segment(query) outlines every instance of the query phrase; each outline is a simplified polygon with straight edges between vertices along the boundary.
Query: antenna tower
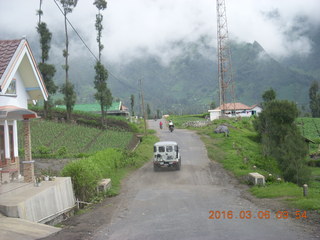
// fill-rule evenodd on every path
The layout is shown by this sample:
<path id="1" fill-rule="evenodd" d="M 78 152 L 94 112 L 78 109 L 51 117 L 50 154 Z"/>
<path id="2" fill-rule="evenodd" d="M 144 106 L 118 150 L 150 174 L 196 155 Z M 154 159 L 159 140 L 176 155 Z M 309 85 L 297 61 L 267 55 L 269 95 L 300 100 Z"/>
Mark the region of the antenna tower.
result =
<path id="1" fill-rule="evenodd" d="M 217 14 L 217 47 L 218 69 L 219 91 L 219 98 L 222 116 L 224 116 L 226 108 L 225 104 L 226 104 L 229 98 L 230 103 L 233 103 L 233 110 L 235 110 L 235 103 L 234 86 L 232 70 L 231 61 L 231 52 L 229 44 L 228 31 L 226 12 L 225 0 L 216 0 Z"/>

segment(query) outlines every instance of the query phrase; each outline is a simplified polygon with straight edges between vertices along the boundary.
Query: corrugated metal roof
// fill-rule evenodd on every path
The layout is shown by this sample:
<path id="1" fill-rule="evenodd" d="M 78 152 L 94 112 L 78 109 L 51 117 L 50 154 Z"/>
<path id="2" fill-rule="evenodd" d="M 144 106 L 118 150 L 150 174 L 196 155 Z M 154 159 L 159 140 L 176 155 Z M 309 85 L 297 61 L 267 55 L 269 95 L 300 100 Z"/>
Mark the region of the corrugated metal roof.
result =
<path id="1" fill-rule="evenodd" d="M 96 103 L 92 104 L 76 104 L 73 109 L 74 110 L 78 111 L 91 112 L 100 112 L 101 110 L 100 104 Z M 108 110 L 106 111 L 115 111 L 120 110 L 121 104 L 121 102 L 112 102 L 112 105 L 106 109 Z M 55 107 L 59 108 L 66 109 L 66 106 L 64 105 L 59 105 Z"/>

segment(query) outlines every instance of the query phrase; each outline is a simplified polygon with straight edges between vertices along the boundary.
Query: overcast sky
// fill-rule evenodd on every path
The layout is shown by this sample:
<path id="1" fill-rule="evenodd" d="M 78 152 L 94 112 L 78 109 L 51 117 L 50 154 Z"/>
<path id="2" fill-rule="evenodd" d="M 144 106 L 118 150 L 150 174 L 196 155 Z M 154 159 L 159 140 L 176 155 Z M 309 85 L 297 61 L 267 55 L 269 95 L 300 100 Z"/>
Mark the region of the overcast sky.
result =
<path id="1" fill-rule="evenodd" d="M 216 0 L 108 0 L 108 8 L 103 12 L 104 18 L 104 24 L 103 40 L 105 48 L 102 55 L 110 62 L 120 62 L 127 61 L 133 57 L 140 57 L 148 53 L 154 54 L 160 57 L 165 61 L 169 61 L 174 56 L 179 54 L 181 50 L 172 48 L 170 44 L 180 41 L 191 42 L 197 41 L 200 37 L 207 36 L 211 45 L 216 46 Z M 304 36 L 305 30 L 320 24 L 320 0 L 226 0 L 227 13 L 230 38 L 239 41 L 251 42 L 258 41 L 268 53 L 276 57 L 281 57 L 296 54 L 308 54 L 312 49 L 312 42 Z M 30 41 L 38 38 L 35 28 L 37 21 L 36 11 L 39 7 L 39 0 L 0 0 L 0 35 L 1 39 L 19 38 L 25 34 Z M 79 0 L 78 4 L 72 13 L 68 15 L 70 20 L 95 53 L 97 48 L 96 39 L 96 32 L 94 26 L 96 10 L 92 0 Z M 63 17 L 53 0 L 43 0 L 43 20 L 47 23 L 50 30 L 53 34 L 53 38 L 63 31 Z M 76 42 L 72 42 L 74 48 L 78 48 L 79 52 L 85 50 L 77 38 Z M 59 49 L 61 55 L 61 46 L 52 46 L 53 51 Z M 299 21 L 302 16 L 306 18 L 304 22 Z"/>

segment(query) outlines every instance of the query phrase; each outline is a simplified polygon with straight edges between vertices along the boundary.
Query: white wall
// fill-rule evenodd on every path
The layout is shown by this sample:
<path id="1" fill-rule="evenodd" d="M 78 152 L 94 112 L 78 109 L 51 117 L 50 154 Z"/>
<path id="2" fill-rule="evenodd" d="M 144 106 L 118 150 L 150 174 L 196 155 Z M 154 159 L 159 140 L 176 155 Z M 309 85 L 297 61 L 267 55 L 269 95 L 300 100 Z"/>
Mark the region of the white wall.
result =
<path id="1" fill-rule="evenodd" d="M 29 94 L 25 91 L 25 87 L 23 82 L 19 73 L 19 71 L 17 71 L 14 77 L 16 80 L 16 95 L 14 96 L 8 96 L 0 95 L 0 106 L 4 106 L 11 105 L 24 108 L 28 108 L 28 99 L 30 98 Z"/>
<path id="2" fill-rule="evenodd" d="M 208 111 L 210 114 L 210 121 L 212 121 L 216 119 L 220 119 L 219 118 L 221 115 L 221 111 L 219 110 L 208 110 Z"/>

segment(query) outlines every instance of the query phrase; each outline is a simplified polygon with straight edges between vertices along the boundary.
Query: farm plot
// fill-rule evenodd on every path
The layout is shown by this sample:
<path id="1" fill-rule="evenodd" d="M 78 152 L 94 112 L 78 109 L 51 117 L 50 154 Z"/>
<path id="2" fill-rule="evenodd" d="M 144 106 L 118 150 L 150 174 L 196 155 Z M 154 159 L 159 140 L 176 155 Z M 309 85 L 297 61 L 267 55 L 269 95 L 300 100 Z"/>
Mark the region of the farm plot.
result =
<path id="1" fill-rule="evenodd" d="M 65 157 L 76 156 L 81 153 L 93 153 L 110 147 L 114 147 L 123 149 L 126 148 L 131 139 L 133 134 L 130 132 L 122 132 L 107 130 L 107 131 L 95 128 L 72 124 L 63 123 L 59 123 L 43 120 L 33 120 L 31 123 L 31 139 L 32 151 L 35 157 Z M 19 134 L 19 144 L 21 150 L 23 147 L 23 134 Z M 23 133 L 23 124 L 20 122 L 18 126 L 20 133 Z"/>
<path id="2" fill-rule="evenodd" d="M 95 152 L 105 148 L 105 146 L 111 147 L 114 148 L 125 148 L 122 146 L 127 146 L 133 136 L 133 133 L 129 132 L 120 132 L 112 131 L 108 130 L 110 131 L 106 131 L 102 134 L 100 134 L 96 140 L 91 146 L 88 150 L 88 152 Z"/>
<path id="3" fill-rule="evenodd" d="M 310 139 L 313 139 L 320 138 L 320 118 L 298 118 L 297 120 L 297 124 L 300 129 L 302 134 L 306 137 Z"/>
<path id="4" fill-rule="evenodd" d="M 63 125 L 63 126 L 51 121 L 37 120 L 33 120 L 30 122 L 31 132 L 31 137 L 32 146 L 49 146 L 52 140 L 56 138 L 63 133 L 64 130 L 68 129 L 68 125 Z M 24 143 L 23 134 L 23 123 L 19 121 L 18 120 L 18 124 L 19 140 L 19 146 L 23 148 L 23 141 Z"/>

